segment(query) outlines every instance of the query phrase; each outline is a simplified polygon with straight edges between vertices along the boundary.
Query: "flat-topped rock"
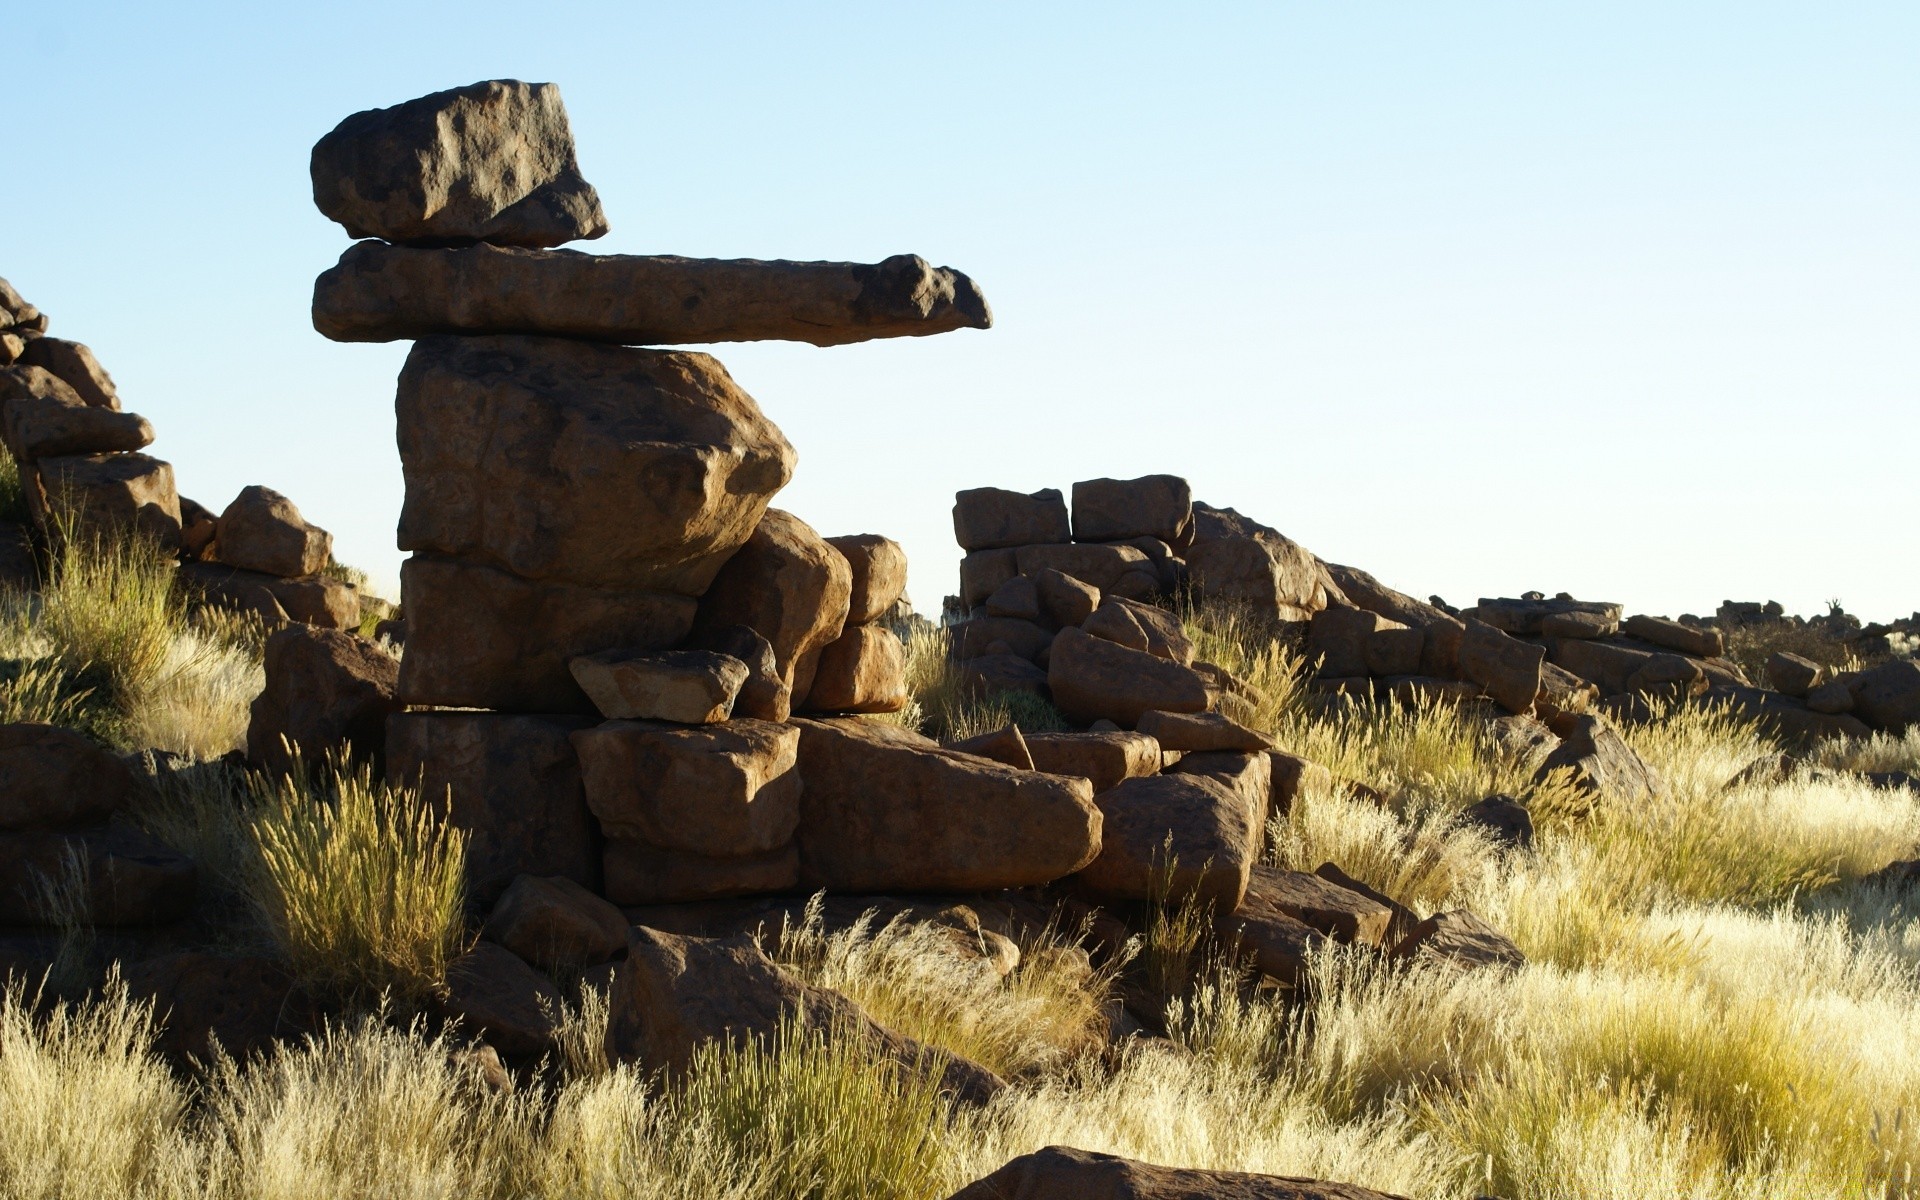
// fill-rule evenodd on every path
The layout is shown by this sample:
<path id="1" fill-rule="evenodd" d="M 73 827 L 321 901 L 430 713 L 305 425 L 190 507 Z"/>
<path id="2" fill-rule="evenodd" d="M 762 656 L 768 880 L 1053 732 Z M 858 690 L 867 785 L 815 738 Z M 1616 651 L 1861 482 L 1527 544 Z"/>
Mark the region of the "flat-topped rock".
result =
<path id="1" fill-rule="evenodd" d="M 354 237 L 441 245 L 483 241 L 538 248 L 603 235 L 608 227 L 595 190 L 580 176 L 567 115 L 556 84 L 494 79 L 431 94 L 393 106 L 351 114 L 313 147 L 310 165 L 315 205 Z"/>
<path id="2" fill-rule="evenodd" d="M 704 650 L 679 650 L 645 654 L 611 651 L 573 658 L 569 664 L 571 674 L 602 715 L 612 719 L 661 720 L 693 725 L 723 722 L 731 715 L 736 697 L 751 675 L 747 663 L 730 655 Z"/>
<path id="3" fill-rule="evenodd" d="M 896 255 L 876 264 L 586 254 L 480 245 L 445 249 L 419 249 L 368 242 L 353 246 L 315 281 L 313 327 L 336 342 L 372 342 L 414 339 L 436 334 L 535 334 L 639 346 L 778 340 L 833 346 L 880 338 L 939 334 L 962 328 L 989 328 L 992 319 L 981 289 L 966 275 L 910 255 Z"/>

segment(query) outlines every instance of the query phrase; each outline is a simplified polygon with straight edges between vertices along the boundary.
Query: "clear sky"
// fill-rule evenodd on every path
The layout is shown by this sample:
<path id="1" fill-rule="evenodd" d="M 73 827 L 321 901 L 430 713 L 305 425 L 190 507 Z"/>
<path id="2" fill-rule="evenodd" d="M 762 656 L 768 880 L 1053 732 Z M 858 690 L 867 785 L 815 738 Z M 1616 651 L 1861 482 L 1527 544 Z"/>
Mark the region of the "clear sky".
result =
<path id="1" fill-rule="evenodd" d="M 1541 588 L 1670 615 L 1765 597 L 1811 612 L 1830 598 L 1880 620 L 1920 609 L 1920 470 L 1920 6 L 1904 3 L 846 4 L 109 4 L 64 0 L 8 13 L 4 46 L 9 114 L 0 164 L 0 273 L 103 359 L 129 406 L 151 418 L 185 493 L 218 510 L 245 484 L 271 484 L 336 534 L 338 554 L 393 587 L 400 485 L 390 400 L 405 346 L 333 345 L 310 329 L 310 283 L 349 243 L 310 203 L 310 145 L 348 113 L 495 76 L 559 82 L 613 231 L 590 248 L 609 252 L 873 260 L 907 250 L 972 273 L 994 305 L 994 330 L 829 349 L 763 343 L 713 348 L 800 450 L 798 478 L 778 500 L 828 534 L 880 531 L 906 543 L 923 612 L 954 588 L 951 493 L 966 486 L 1069 487 L 1075 479 L 1165 472 L 1405 591 L 1459 602 Z"/>

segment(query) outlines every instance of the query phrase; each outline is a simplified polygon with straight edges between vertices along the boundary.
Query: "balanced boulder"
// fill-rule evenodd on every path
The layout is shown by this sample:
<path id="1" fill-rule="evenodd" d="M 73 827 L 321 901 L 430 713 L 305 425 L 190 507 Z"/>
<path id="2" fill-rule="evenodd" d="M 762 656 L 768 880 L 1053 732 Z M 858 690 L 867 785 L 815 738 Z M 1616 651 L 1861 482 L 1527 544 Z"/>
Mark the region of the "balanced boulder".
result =
<path id="1" fill-rule="evenodd" d="M 998 488 L 978 488 L 957 492 L 953 515 L 956 540 L 968 553 L 1046 543 L 1064 543 L 1070 540 L 1070 522 L 1064 498 L 1057 489 L 1043 489 L 1029 495 Z"/>
<path id="2" fill-rule="evenodd" d="M 699 603 L 697 626 L 702 629 L 744 624 L 764 636 L 772 646 L 781 676 L 798 708 L 808 695 L 820 652 L 842 634 L 850 605 L 853 572 L 846 558 L 802 520 L 782 510 L 768 508 L 743 546 L 727 561 Z"/>
<path id="3" fill-rule="evenodd" d="M 873 534 L 859 534 L 824 539 L 847 559 L 852 573 L 847 621 L 848 625 L 865 625 L 879 620 L 891 610 L 904 594 L 907 582 L 908 562 L 904 549 L 893 539 Z"/>
<path id="4" fill-rule="evenodd" d="M 258 484 L 244 488 L 219 516 L 214 533 L 219 561 L 232 566 L 282 577 L 302 577 L 317 574 L 331 560 L 332 534 L 307 522 L 292 501 L 280 493 Z"/>
<path id="5" fill-rule="evenodd" d="M 1201 774 L 1183 774 L 1131 779 L 1098 795 L 1096 802 L 1103 817 L 1101 853 L 1077 877 L 1082 886 L 1096 896 L 1113 900 L 1197 899 L 1225 913 L 1240 906 L 1258 849 L 1256 831 L 1246 799 L 1225 784 Z"/>
<path id="6" fill-rule="evenodd" d="M 1187 480 L 1171 475 L 1152 475 L 1130 480 L 1104 478 L 1074 483 L 1072 490 L 1072 531 L 1075 542 L 1112 542 L 1147 536 L 1169 545 L 1183 544 L 1192 537 L 1192 498 Z"/>
<path id="7" fill-rule="evenodd" d="M 1210 698 L 1204 679 L 1190 667 L 1100 638 L 1077 628 L 1064 629 L 1051 644 L 1047 678 L 1056 704 L 1071 719 L 1088 722 L 1105 717 L 1127 727 L 1135 724 L 1145 712 L 1156 709 L 1174 713 L 1195 713 L 1208 709 Z"/>

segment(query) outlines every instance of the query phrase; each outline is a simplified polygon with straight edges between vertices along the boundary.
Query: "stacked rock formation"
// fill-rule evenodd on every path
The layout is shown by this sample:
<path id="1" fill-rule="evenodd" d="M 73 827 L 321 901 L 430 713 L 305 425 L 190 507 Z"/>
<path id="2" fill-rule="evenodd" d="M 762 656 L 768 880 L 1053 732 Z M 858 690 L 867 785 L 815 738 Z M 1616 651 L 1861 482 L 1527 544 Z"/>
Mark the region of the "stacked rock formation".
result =
<path id="1" fill-rule="evenodd" d="M 416 339 L 400 380 L 395 412 L 407 493 L 399 525 L 406 646 L 385 745 L 389 774 L 425 786 L 469 830 L 472 889 L 485 900 L 519 876 L 564 877 L 621 903 L 683 901 L 809 886 L 861 886 L 874 875 L 980 880 L 999 886 L 1050 880 L 1081 866 L 1097 846 L 1097 820 L 1081 781 L 1034 779 L 844 715 L 893 712 L 906 703 L 903 648 L 881 621 L 902 597 L 907 563 L 897 543 L 871 534 L 830 540 L 769 502 L 795 472 L 793 446 L 712 356 L 658 347 L 778 337 L 830 345 L 988 325 L 985 301 L 967 277 L 906 255 L 872 265 L 589 255 L 553 247 L 606 232 L 597 195 L 581 177 L 565 112 L 552 85 L 493 80 L 349 117 L 313 150 L 315 203 L 362 241 L 316 281 L 314 326 L 338 341 Z M 1011 816 L 1004 830 L 978 831 L 996 812 Z"/>

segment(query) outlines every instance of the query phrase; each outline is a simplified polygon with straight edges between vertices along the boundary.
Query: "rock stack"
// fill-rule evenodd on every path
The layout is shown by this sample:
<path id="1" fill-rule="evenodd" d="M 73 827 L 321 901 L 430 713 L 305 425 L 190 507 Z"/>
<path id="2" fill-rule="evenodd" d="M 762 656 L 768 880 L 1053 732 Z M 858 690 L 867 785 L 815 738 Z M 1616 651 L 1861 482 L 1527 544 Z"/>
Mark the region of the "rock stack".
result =
<path id="1" fill-rule="evenodd" d="M 406 494 L 399 525 L 406 643 L 386 745 L 389 773 L 448 799 L 455 820 L 469 830 L 472 888 L 484 900 L 521 875 L 564 877 L 624 903 L 680 901 L 833 883 L 845 830 L 809 831 L 809 824 L 856 819 L 834 809 L 835 769 L 807 770 L 808 744 L 832 742 L 846 714 L 893 712 L 906 703 L 902 645 L 881 622 L 903 594 L 906 560 L 898 544 L 872 534 L 830 540 L 768 502 L 792 478 L 797 456 L 785 437 L 712 356 L 658 347 L 779 337 L 826 345 L 988 326 L 986 302 L 968 277 L 905 255 L 872 265 L 590 255 L 553 247 L 607 231 L 597 195 L 580 175 L 565 111 L 553 85 L 493 80 L 349 117 L 313 150 L 315 203 L 361 241 L 315 283 L 314 326 L 337 341 L 415 340 L 399 381 L 396 409 Z M 1068 787 L 1063 800 L 1080 824 L 1049 879 L 1089 856 L 1088 805 Z M 1034 787 L 994 777 L 984 789 L 1032 808 Z M 905 735 L 904 754 L 940 758 L 924 740 Z M 794 712 L 836 716 L 816 723 L 789 722 Z M 919 865 L 903 834 L 903 873 Z"/>

